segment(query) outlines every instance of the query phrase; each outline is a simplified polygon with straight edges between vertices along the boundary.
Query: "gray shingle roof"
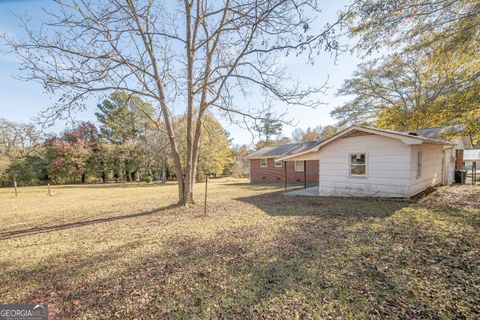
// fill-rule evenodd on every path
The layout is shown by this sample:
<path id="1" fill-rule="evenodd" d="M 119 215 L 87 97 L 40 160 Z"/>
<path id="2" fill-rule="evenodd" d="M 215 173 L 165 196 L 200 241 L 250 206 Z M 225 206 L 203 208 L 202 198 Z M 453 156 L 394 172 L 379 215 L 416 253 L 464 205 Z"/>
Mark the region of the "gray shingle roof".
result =
<path id="1" fill-rule="evenodd" d="M 410 132 L 412 132 L 416 133 L 420 136 L 432 139 L 443 139 L 445 138 L 445 134 L 459 132 L 463 130 L 465 128 L 461 125 L 454 125 L 450 126 L 447 126 L 435 127 L 418 129 Z"/>
<path id="2" fill-rule="evenodd" d="M 277 157 L 291 155 L 300 152 L 304 151 L 313 147 L 321 142 L 320 140 L 315 140 L 317 141 L 313 141 L 301 143 L 296 143 L 280 145 L 270 147 L 266 147 L 256 151 L 247 156 L 248 158 L 271 157 Z"/>

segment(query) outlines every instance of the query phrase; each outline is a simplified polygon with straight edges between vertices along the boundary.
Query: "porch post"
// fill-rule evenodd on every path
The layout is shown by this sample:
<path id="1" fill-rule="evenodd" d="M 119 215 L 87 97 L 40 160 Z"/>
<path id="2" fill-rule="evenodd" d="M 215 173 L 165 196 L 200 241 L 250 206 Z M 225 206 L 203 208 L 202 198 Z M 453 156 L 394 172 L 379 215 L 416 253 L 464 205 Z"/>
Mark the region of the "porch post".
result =
<path id="1" fill-rule="evenodd" d="M 284 187 L 286 193 L 287 190 L 287 161 L 283 161 L 284 169 Z"/>
<path id="2" fill-rule="evenodd" d="M 306 166 L 307 168 L 306 164 L 306 160 L 304 160 L 304 189 L 308 188 L 307 187 L 307 174 L 306 170 L 307 172 Z"/>

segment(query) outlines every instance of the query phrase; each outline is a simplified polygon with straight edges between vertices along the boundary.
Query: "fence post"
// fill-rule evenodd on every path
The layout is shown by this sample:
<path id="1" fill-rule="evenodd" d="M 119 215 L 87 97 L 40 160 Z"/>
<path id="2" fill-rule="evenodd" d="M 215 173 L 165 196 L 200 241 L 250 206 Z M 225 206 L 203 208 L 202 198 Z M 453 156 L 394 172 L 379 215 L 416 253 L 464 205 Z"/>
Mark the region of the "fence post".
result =
<path id="1" fill-rule="evenodd" d="M 205 198 L 204 211 L 204 215 L 207 215 L 207 199 L 208 183 L 208 175 L 206 175 L 205 178 Z"/>
<path id="2" fill-rule="evenodd" d="M 17 181 L 15 179 L 14 183 L 14 187 L 15 197 L 18 197 L 17 185 Z"/>

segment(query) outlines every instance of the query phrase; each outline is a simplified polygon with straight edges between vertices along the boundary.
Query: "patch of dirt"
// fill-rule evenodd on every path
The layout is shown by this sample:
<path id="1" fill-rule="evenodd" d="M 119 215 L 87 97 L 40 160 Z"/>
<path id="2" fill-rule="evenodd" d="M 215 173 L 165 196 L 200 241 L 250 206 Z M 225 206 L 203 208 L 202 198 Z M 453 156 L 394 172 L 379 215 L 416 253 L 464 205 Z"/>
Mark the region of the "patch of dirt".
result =
<path id="1" fill-rule="evenodd" d="M 480 186 L 464 185 L 455 185 L 451 186 L 446 186 L 435 188 L 431 188 L 419 195 L 415 197 L 416 202 L 420 204 L 425 205 L 431 208 L 436 208 L 440 209 L 448 207 L 448 208 L 457 209 L 480 208 Z"/>

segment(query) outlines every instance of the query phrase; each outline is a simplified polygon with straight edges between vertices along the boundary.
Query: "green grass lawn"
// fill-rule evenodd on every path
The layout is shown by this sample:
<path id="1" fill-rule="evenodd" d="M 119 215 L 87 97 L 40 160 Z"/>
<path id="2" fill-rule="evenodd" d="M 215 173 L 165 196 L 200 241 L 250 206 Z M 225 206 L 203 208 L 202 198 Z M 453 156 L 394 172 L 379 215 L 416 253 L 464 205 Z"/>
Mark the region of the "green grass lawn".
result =
<path id="1" fill-rule="evenodd" d="M 288 319 L 301 318 L 461 318 L 474 319 L 480 316 L 480 187 L 466 186 L 445 187 L 416 201 L 395 201 L 330 198 L 308 198 L 284 196 L 279 188 L 272 186 L 251 186 L 244 180 L 223 179 L 211 181 L 209 191 L 208 216 L 203 215 L 203 185 L 197 185 L 198 205 L 185 209 L 176 206 L 176 185 L 123 184 L 52 187 L 53 197 L 48 197 L 45 187 L 21 188 L 17 199 L 11 189 L 0 189 L 0 303 L 55 303 L 58 317 L 89 319 L 252 318 Z"/>

